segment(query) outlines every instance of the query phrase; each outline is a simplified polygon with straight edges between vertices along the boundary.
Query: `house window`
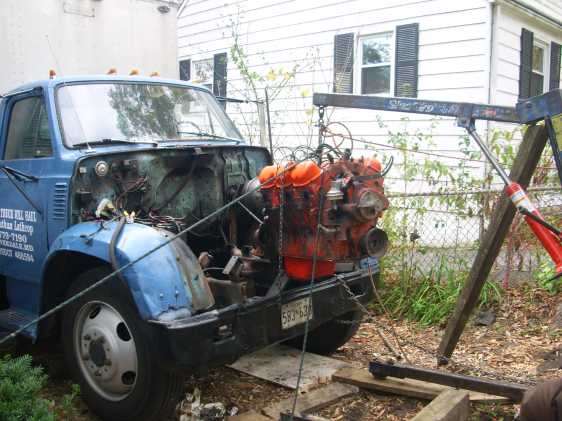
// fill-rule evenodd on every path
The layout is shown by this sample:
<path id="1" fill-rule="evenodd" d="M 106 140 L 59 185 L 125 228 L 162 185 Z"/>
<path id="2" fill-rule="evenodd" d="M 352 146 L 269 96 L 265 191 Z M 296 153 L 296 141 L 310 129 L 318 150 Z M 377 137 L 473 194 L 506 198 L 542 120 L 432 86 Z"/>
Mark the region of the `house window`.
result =
<path id="1" fill-rule="evenodd" d="M 360 81 L 359 85 L 361 94 L 392 94 L 393 54 L 393 32 L 386 32 L 378 34 L 359 38 L 359 52 L 360 64 L 359 75 Z"/>
<path id="2" fill-rule="evenodd" d="M 184 59 L 179 62 L 179 72 L 180 80 L 189 81 L 191 78 L 191 60 L 189 59 Z"/>
<path id="3" fill-rule="evenodd" d="M 546 87 L 545 80 L 548 80 L 547 75 L 547 61 L 546 59 L 547 45 L 538 40 L 535 39 L 533 44 L 532 57 L 532 69 L 531 76 L 530 97 L 540 95 L 546 91 Z"/>
<path id="4" fill-rule="evenodd" d="M 211 90 L 212 90 L 213 86 L 214 64 L 213 58 L 208 58 L 210 59 L 194 60 L 193 59 L 192 63 L 191 81 L 195 83 L 200 84 Z"/>

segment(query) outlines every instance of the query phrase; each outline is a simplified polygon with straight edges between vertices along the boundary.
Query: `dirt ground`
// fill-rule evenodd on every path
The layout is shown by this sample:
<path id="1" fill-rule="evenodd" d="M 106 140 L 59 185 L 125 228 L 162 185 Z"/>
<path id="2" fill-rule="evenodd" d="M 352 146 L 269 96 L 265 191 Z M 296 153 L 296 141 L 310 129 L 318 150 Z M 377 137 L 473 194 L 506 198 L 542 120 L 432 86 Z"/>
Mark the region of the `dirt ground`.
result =
<path id="1" fill-rule="evenodd" d="M 494 309 L 497 319 L 490 327 L 476 326 L 470 321 L 447 369 L 468 374 L 479 374 L 466 369 L 465 365 L 521 379 L 543 380 L 562 376 L 562 329 L 554 330 L 549 326 L 559 299 L 542 291 L 526 287 L 507 291 L 500 307 Z M 229 409 L 235 407 L 241 413 L 251 409 L 258 410 L 276 401 L 292 396 L 292 391 L 249 376 L 228 368 L 222 367 L 187 379 L 185 387 L 185 394 L 193 393 L 196 387 L 200 390 L 202 403 L 221 402 Z M 399 420 L 408 419 L 415 415 L 428 402 L 407 398 L 362 391 L 356 395 L 340 401 L 322 410 L 318 415 L 338 421 L 365 420 Z M 371 321 L 367 319 L 353 339 L 332 357 L 347 361 L 356 366 L 365 368 L 373 358 L 385 359 L 389 357 Z M 392 320 L 380 315 L 376 320 L 387 326 L 393 326 L 398 336 L 409 340 L 427 349 L 435 350 L 442 335 L 442 327 L 423 328 L 403 320 Z M 47 365 L 52 377 L 49 382 L 47 397 L 59 403 L 62 395 L 70 391 L 71 381 L 65 378 L 60 356 L 50 354 L 44 358 L 38 357 L 38 361 Z M 471 420 L 512 420 L 517 410 L 517 405 L 472 405 Z M 436 358 L 406 344 L 404 348 L 412 363 L 436 369 Z M 73 418 L 86 421 L 98 420 L 78 398 Z M 174 419 L 179 419 L 183 412 L 179 408 Z M 190 419 L 184 416 L 182 420 Z"/>

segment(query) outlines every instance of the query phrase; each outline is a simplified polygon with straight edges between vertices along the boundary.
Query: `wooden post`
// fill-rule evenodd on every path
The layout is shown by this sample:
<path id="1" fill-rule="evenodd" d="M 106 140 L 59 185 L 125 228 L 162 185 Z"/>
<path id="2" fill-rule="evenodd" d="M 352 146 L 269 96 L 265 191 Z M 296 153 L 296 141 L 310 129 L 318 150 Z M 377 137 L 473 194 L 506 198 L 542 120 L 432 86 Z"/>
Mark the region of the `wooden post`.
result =
<path id="1" fill-rule="evenodd" d="M 507 196 L 502 195 L 492 214 L 489 226 L 484 235 L 467 279 L 457 301 L 455 311 L 449 320 L 438 350 L 440 356 L 450 357 L 453 352 L 471 313 L 477 302 L 482 288 L 498 255 L 504 240 L 514 217 L 516 210 Z M 510 174 L 510 179 L 519 183 L 523 188 L 527 188 L 538 163 L 545 146 L 547 138 L 547 132 L 544 126 L 534 126 L 528 128 L 519 149 Z"/>

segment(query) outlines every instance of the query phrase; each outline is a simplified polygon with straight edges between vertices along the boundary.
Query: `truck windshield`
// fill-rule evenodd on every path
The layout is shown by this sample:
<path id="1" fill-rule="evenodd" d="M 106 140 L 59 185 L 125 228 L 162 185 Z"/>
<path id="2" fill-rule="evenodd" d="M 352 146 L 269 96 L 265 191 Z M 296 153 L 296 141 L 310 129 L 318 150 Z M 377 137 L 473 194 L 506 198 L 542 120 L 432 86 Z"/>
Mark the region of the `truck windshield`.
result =
<path id="1" fill-rule="evenodd" d="M 193 88 L 159 84 L 121 83 L 66 84 L 57 90 L 57 101 L 65 143 L 70 147 L 78 147 L 88 142 L 96 143 L 159 142 L 208 138 L 214 140 L 241 140 L 241 135 L 215 99 L 210 93 Z"/>

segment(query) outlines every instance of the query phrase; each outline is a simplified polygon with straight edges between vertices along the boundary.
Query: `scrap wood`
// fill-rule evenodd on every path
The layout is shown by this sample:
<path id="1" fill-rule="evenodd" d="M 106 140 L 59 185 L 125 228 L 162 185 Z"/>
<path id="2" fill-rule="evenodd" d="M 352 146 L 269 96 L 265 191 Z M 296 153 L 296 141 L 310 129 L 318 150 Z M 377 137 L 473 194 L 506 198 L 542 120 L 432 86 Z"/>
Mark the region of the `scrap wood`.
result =
<path id="1" fill-rule="evenodd" d="M 275 345 L 242 357 L 234 363 L 228 366 L 236 370 L 273 383 L 292 389 L 296 388 L 301 350 L 281 345 Z M 300 389 L 304 391 L 310 390 L 322 384 L 330 383 L 331 375 L 340 368 L 349 366 L 349 364 L 343 361 L 306 352 L 305 354 L 304 367 L 300 384 Z"/>
<path id="2" fill-rule="evenodd" d="M 434 399 L 410 421 L 464 421 L 468 418 L 470 410 L 469 397 L 468 391 L 451 389 L 442 392 Z"/>
<path id="3" fill-rule="evenodd" d="M 297 412 L 293 413 L 290 411 L 285 411 L 280 414 L 280 416 L 279 420 L 282 421 L 330 421 L 329 419 L 321 417 L 299 413 Z"/>
<path id="4" fill-rule="evenodd" d="M 397 394 L 421 399 L 432 400 L 442 392 L 446 390 L 456 390 L 450 387 L 412 379 L 401 379 L 389 377 L 383 380 L 374 378 L 366 369 L 348 368 L 341 369 L 332 375 L 332 380 L 350 384 L 366 389 L 374 390 L 382 392 Z M 495 403 L 507 403 L 512 402 L 507 398 L 486 394 L 478 392 L 468 391 L 470 402 Z"/>
<path id="5" fill-rule="evenodd" d="M 305 414 L 319 410 L 328 406 L 342 398 L 358 393 L 359 389 L 351 385 L 335 382 L 299 396 L 295 410 Z M 293 397 L 291 397 L 270 405 L 262 410 L 262 413 L 273 419 L 277 419 L 280 413 L 286 410 L 291 410 L 293 403 Z"/>
<path id="6" fill-rule="evenodd" d="M 271 419 L 255 411 L 251 410 L 235 416 L 226 417 L 230 421 L 271 421 Z"/>

